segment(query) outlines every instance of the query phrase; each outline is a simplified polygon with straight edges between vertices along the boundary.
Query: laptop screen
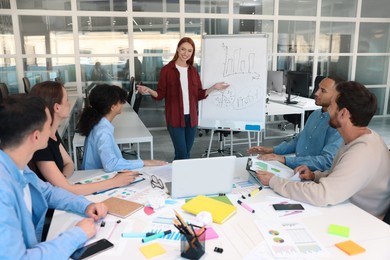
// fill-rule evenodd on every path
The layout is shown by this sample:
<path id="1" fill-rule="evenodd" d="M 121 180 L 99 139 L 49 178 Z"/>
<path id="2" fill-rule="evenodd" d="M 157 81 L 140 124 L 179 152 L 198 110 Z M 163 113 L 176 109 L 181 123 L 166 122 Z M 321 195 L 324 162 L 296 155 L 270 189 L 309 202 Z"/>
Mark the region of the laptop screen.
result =
<path id="1" fill-rule="evenodd" d="M 232 188 L 236 157 L 234 156 L 229 156 L 225 157 L 219 157 L 183 160 L 177 160 L 172 162 L 172 181 L 170 193 L 172 198 L 180 198 L 193 197 L 199 195 L 212 195 L 231 192 Z"/>

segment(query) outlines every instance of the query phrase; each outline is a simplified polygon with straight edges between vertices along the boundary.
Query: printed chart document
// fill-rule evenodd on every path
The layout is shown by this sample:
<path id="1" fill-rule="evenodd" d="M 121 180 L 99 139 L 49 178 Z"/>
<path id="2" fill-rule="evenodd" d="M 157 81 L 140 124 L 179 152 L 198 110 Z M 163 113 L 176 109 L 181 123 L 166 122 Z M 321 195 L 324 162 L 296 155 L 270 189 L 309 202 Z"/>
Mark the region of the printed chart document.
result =
<path id="1" fill-rule="evenodd" d="M 250 170 L 254 171 L 258 170 L 267 171 L 273 173 L 273 174 L 282 178 L 288 179 L 294 175 L 293 170 L 287 167 L 281 167 L 273 165 L 272 162 L 265 161 L 255 158 L 249 158 L 252 162 L 250 169 Z"/>
<path id="2" fill-rule="evenodd" d="M 273 255 L 278 258 L 281 257 L 288 258 L 295 257 L 316 257 L 325 256 L 327 253 L 326 249 L 321 245 L 303 223 L 298 221 L 285 222 L 269 221 L 257 221 L 255 222 Z"/>

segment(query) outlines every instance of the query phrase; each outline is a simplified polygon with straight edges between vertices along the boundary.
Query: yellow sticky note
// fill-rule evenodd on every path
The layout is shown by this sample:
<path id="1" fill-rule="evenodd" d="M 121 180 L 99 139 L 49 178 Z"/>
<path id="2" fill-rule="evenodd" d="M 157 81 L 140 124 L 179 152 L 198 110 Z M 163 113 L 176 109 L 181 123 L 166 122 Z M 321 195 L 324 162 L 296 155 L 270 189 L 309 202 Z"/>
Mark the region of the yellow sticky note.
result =
<path id="1" fill-rule="evenodd" d="M 158 243 L 151 243 L 153 244 L 146 245 L 142 247 L 139 248 L 142 253 L 143 253 L 146 258 L 150 258 L 166 253 L 166 250 Z"/>
<path id="2" fill-rule="evenodd" d="M 365 252 L 366 251 L 365 249 L 354 242 L 350 240 L 343 242 L 341 242 L 334 245 L 349 255 L 353 255 Z"/>

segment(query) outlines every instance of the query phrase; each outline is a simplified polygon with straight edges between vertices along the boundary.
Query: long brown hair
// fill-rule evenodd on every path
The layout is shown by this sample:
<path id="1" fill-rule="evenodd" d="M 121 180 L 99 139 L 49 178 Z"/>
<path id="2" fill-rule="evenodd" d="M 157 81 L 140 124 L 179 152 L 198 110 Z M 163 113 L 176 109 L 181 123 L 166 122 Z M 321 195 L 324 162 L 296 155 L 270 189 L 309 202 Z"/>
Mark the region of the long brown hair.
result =
<path id="1" fill-rule="evenodd" d="M 178 58 L 178 48 L 184 43 L 190 43 L 193 48 L 193 52 L 190 59 L 186 61 L 187 64 L 192 66 L 194 62 L 195 50 L 195 44 L 193 40 L 191 38 L 187 37 L 184 37 L 178 42 L 175 55 L 172 60 L 172 61 L 176 61 Z"/>
<path id="2" fill-rule="evenodd" d="M 47 105 L 51 115 L 51 116 L 53 120 L 54 114 L 54 106 L 56 103 L 60 104 L 62 103 L 63 95 L 63 90 L 64 86 L 61 83 L 53 81 L 46 81 L 39 83 L 32 87 L 30 94 L 33 95 L 38 96 L 45 100 L 46 104 Z"/>

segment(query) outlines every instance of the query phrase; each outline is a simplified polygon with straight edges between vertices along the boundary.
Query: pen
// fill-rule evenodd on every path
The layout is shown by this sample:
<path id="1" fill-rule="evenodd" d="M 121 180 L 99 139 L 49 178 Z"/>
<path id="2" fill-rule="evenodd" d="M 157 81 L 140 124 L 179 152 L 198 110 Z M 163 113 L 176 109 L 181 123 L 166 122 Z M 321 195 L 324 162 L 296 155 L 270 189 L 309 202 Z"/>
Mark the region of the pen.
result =
<path id="1" fill-rule="evenodd" d="M 94 195 L 101 194 L 111 190 L 117 189 L 119 187 L 115 187 L 113 188 L 112 188 L 100 191 L 92 193 Z"/>
<path id="2" fill-rule="evenodd" d="M 137 172 L 137 173 L 133 175 L 135 176 L 144 175 L 142 174 L 144 173 Z M 125 173 L 125 171 L 118 171 L 117 173 L 119 174 L 120 173 Z"/>
<path id="3" fill-rule="evenodd" d="M 193 233 L 184 220 L 179 214 L 176 210 L 174 210 L 175 214 L 181 225 L 184 230 L 188 232 L 185 233 L 192 235 L 194 235 Z"/>
<path id="4" fill-rule="evenodd" d="M 237 203 L 243 207 L 247 210 L 252 213 L 255 213 L 255 210 L 250 207 L 250 206 L 243 202 L 239 200 L 237 200 Z"/>
<path id="5" fill-rule="evenodd" d="M 166 235 L 171 233 L 171 230 L 167 230 L 162 232 L 143 238 L 142 241 L 144 243 L 146 243 L 155 239 L 161 238 L 162 237 Z"/>
<path id="6" fill-rule="evenodd" d="M 248 196 L 251 197 L 252 197 L 260 191 L 262 190 L 262 189 L 261 185 L 259 188 L 257 188 L 249 193 Z"/>
<path id="7" fill-rule="evenodd" d="M 147 233 L 122 233 L 122 237 L 125 238 L 143 238 L 148 237 L 156 234 L 154 233 L 149 232 Z"/>

